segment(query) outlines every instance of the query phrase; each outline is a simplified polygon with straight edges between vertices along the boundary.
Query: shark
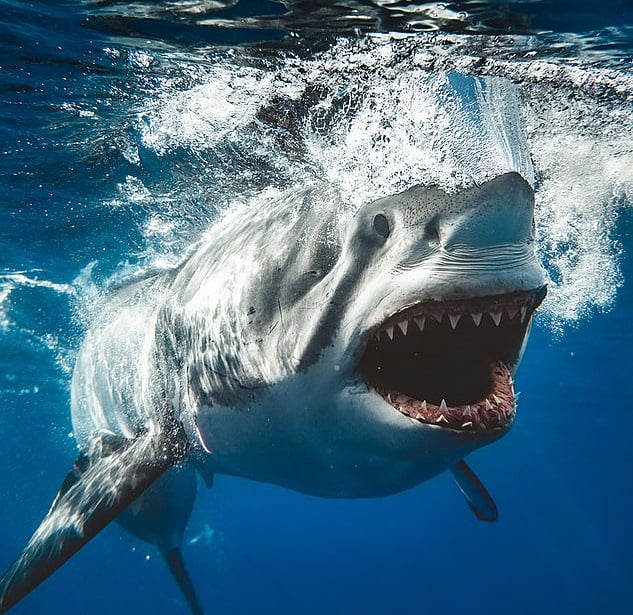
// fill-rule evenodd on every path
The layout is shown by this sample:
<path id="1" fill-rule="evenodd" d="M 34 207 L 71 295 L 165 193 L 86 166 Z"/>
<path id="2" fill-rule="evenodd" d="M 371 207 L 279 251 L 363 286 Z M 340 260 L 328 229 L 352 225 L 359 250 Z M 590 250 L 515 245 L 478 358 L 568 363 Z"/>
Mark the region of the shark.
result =
<path id="1" fill-rule="evenodd" d="M 485 522 L 498 519 L 496 503 L 464 459 L 471 453 L 503 437 L 517 416 L 514 377 L 526 345 L 534 312 L 546 295 L 546 277 L 536 254 L 533 187 L 518 173 L 509 171 L 480 184 L 451 191 L 421 184 L 345 213 L 339 196 L 318 186 L 282 194 L 263 207 L 248 208 L 223 216 L 179 267 L 124 286 L 105 301 L 100 318 L 88 332 L 78 354 L 71 385 L 71 413 L 80 454 L 55 497 L 50 510 L 0 582 L 0 613 L 6 613 L 113 520 L 160 551 L 193 614 L 205 612 L 183 558 L 183 538 L 200 483 L 211 487 L 217 474 L 266 482 L 324 498 L 369 498 L 387 496 L 416 486 L 448 470 L 476 516 Z"/>

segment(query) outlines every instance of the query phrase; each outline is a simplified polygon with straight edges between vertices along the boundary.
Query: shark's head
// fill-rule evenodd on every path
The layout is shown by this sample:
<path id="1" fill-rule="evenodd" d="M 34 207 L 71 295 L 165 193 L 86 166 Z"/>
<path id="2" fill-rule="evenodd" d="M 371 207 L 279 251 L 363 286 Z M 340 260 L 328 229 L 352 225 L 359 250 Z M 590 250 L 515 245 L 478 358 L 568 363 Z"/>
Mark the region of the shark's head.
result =
<path id="1" fill-rule="evenodd" d="M 343 260 L 362 262 L 361 283 L 351 300 L 338 338 L 347 370 L 358 375 L 376 402 L 394 409 L 427 428 L 465 432 L 486 440 L 501 434 L 510 427 L 516 411 L 512 383 L 529 331 L 532 314 L 545 296 L 545 278 L 534 251 L 533 193 L 529 185 L 517 174 L 511 172 L 481 186 L 450 196 L 438 189 L 415 188 L 394 197 L 382 199 L 360 210 L 347 242 Z"/>
<path id="2" fill-rule="evenodd" d="M 285 217 L 291 241 L 271 222 L 266 226 L 265 241 L 253 229 L 251 238 L 241 235 L 242 267 L 245 245 L 250 245 L 254 258 L 275 235 L 277 258 L 255 259 L 257 273 L 232 271 L 231 276 L 213 284 L 216 289 L 229 287 L 241 300 L 229 313 L 210 315 L 204 321 L 224 322 L 197 343 L 186 374 L 193 386 L 199 434 L 207 450 L 217 457 L 218 468 L 324 495 L 379 495 L 411 486 L 443 470 L 473 450 L 500 437 L 511 427 L 515 414 L 513 378 L 527 338 L 532 314 L 545 295 L 545 277 L 535 255 L 532 188 L 517 173 L 509 173 L 476 187 L 449 194 L 437 188 L 418 187 L 364 206 L 352 218 L 333 226 L 332 217 L 312 218 L 307 226 L 301 215 Z M 196 282 L 193 304 L 212 302 L 211 289 L 201 296 Z"/>
<path id="3" fill-rule="evenodd" d="M 334 346 L 343 379 L 349 379 L 342 389 L 342 398 L 375 418 L 396 414 L 389 424 L 407 423 L 402 451 L 415 456 L 417 434 L 424 443 L 426 471 L 443 470 L 458 458 L 506 433 L 514 421 L 516 410 L 513 379 L 527 341 L 533 312 L 546 295 L 545 278 L 535 254 L 532 188 L 517 173 L 509 173 L 483 185 L 450 195 L 436 188 L 416 187 L 394 197 L 381 199 L 361 209 L 350 230 L 340 262 L 346 262 L 358 282 L 347 306 Z"/>

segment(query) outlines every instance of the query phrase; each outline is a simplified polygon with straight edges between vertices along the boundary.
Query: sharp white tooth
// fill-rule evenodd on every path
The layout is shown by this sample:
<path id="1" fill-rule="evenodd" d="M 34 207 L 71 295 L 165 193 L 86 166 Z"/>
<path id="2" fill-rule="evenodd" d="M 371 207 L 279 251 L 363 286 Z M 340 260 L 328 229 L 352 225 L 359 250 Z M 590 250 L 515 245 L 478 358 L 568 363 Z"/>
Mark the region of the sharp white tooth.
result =
<path id="1" fill-rule="evenodd" d="M 463 416 L 468 417 L 472 417 L 472 411 L 470 405 L 467 405 L 465 409 L 462 412 Z"/>
<path id="2" fill-rule="evenodd" d="M 445 414 L 440 414 L 440 415 L 436 421 L 434 422 L 439 423 L 441 422 L 448 423 L 448 421 L 444 415 Z"/>
<path id="3" fill-rule="evenodd" d="M 406 336 L 407 335 L 408 325 L 408 321 L 403 321 L 399 323 L 398 324 L 398 325 L 404 336 L 405 335 Z"/>
<path id="4" fill-rule="evenodd" d="M 482 313 L 480 312 L 476 313 L 472 313 L 471 316 L 476 326 L 479 326 L 481 322 L 482 318 Z"/>
<path id="5" fill-rule="evenodd" d="M 425 322 L 425 317 L 423 316 L 421 317 L 417 317 L 414 319 L 416 324 L 421 332 L 424 330 Z"/>
<path id="6" fill-rule="evenodd" d="M 499 398 L 496 394 L 492 394 L 492 396 L 494 400 L 497 404 L 501 404 L 501 400 Z"/>
<path id="7" fill-rule="evenodd" d="M 391 393 L 389 393 L 387 394 L 387 398 L 390 404 L 391 403 L 392 403 Z"/>
<path id="8" fill-rule="evenodd" d="M 464 422 L 461 426 L 462 428 L 467 427 L 472 427 L 473 424 L 472 421 L 466 421 L 468 422 Z"/>
<path id="9" fill-rule="evenodd" d="M 491 312 L 489 313 L 491 318 L 497 327 L 498 326 L 499 326 L 501 320 L 502 312 L 498 311 L 500 312 Z"/>
<path id="10" fill-rule="evenodd" d="M 425 413 L 427 410 L 427 404 L 426 400 L 423 400 L 421 404 L 422 409 Z"/>
<path id="11" fill-rule="evenodd" d="M 441 312 L 432 312 L 431 314 L 434 319 L 439 323 L 441 324 L 443 317 L 443 313 Z"/>
<path id="12" fill-rule="evenodd" d="M 521 322 L 523 323 L 525 319 L 527 312 L 527 306 L 523 305 L 520 309 L 521 317 Z"/>
<path id="13" fill-rule="evenodd" d="M 455 329 L 458 323 L 461 318 L 461 314 L 449 314 L 449 320 L 452 328 Z"/>
<path id="14" fill-rule="evenodd" d="M 440 410 L 442 411 L 446 411 L 448 410 L 445 400 L 446 399 L 442 399 L 440 406 Z"/>
<path id="15" fill-rule="evenodd" d="M 486 397 L 485 404 L 486 410 L 488 411 L 492 410 L 492 405 L 488 399 Z"/>
<path id="16" fill-rule="evenodd" d="M 393 340 L 394 331 L 394 327 L 392 326 L 388 327 L 387 326 L 386 331 L 388 336 L 390 340 Z"/>
<path id="17" fill-rule="evenodd" d="M 515 317 L 519 310 L 518 309 L 516 306 L 512 306 L 512 307 L 507 308 L 507 312 L 509 320 L 513 319 Z"/>

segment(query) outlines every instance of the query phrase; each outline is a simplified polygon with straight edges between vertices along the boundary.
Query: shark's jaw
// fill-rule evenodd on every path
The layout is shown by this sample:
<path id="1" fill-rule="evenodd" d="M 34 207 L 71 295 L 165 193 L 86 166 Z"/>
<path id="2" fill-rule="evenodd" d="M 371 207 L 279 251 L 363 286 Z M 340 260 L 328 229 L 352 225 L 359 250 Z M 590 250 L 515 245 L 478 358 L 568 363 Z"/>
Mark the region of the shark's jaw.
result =
<path id="1" fill-rule="evenodd" d="M 544 299 L 546 288 L 461 300 L 419 302 L 400 310 L 371 332 L 359 365 L 359 372 L 366 384 L 396 410 L 419 423 L 445 429 L 475 433 L 508 430 L 514 420 L 516 409 L 512 377 L 520 360 L 533 312 Z"/>

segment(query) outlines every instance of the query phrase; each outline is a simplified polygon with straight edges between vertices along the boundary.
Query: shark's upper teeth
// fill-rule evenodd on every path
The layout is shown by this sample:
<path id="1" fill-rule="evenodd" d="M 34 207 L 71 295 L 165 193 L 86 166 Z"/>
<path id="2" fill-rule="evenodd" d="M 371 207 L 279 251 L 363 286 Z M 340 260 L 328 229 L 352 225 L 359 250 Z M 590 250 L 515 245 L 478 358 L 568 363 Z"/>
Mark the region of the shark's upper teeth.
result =
<path id="1" fill-rule="evenodd" d="M 449 320 L 452 328 L 455 329 L 460 320 L 462 315 L 460 314 L 449 314 Z"/>
<path id="2" fill-rule="evenodd" d="M 439 311 L 433 311 L 435 312 L 431 312 L 431 316 L 439 323 L 441 324 L 444 314 L 443 312 Z"/>
<path id="3" fill-rule="evenodd" d="M 525 323 L 535 304 L 532 298 L 524 296 L 512 299 L 504 303 L 500 301 L 494 302 L 486 309 L 473 309 L 473 305 L 466 302 L 448 302 L 444 305 L 438 302 L 430 302 L 426 304 L 420 304 L 419 308 L 412 307 L 407 310 L 408 314 L 401 319 L 393 318 L 374 333 L 375 340 L 381 340 L 381 333 L 385 333 L 388 339 L 393 340 L 396 329 L 405 337 L 416 331 L 423 332 L 428 322 L 428 318 L 432 318 L 438 325 L 449 326 L 453 330 L 459 329 L 463 326 L 470 326 L 471 320 L 477 328 L 485 322 L 500 328 L 502 322 L 510 323 L 520 314 L 520 323 Z M 484 314 L 490 319 L 484 321 Z M 516 320 L 514 326 L 519 325 Z"/>

